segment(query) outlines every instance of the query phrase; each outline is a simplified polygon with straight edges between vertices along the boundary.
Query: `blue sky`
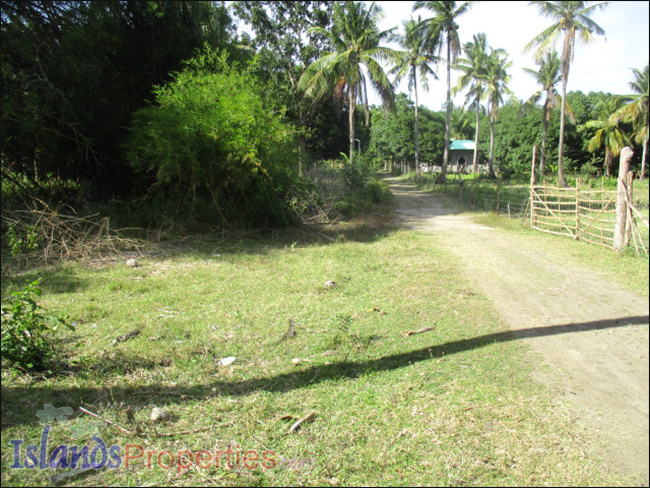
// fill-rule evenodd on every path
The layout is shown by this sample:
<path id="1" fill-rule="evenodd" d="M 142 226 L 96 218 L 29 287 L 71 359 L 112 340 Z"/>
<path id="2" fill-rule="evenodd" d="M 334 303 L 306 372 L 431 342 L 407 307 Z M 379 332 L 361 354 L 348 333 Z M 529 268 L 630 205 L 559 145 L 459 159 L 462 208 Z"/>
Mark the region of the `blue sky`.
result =
<path id="1" fill-rule="evenodd" d="M 586 93 L 593 91 L 602 91 L 619 94 L 630 93 L 629 82 L 633 80 L 632 68 L 642 69 L 649 62 L 649 1 L 616 1 L 610 3 L 604 11 L 595 13 L 592 17 L 605 31 L 605 36 L 595 36 L 594 43 L 587 45 L 577 41 L 575 58 L 570 70 L 568 90 L 580 90 Z M 532 55 L 521 53 L 524 46 L 551 24 L 551 20 L 540 16 L 537 7 L 529 6 L 527 1 L 478 1 L 471 10 L 458 19 L 460 41 L 464 43 L 471 40 L 473 34 L 485 31 L 489 46 L 505 49 L 513 62 L 509 87 L 514 91 L 517 98 L 525 99 L 539 89 L 533 78 L 523 71 L 523 67 L 536 68 Z M 386 14 L 380 28 L 386 29 L 401 25 L 403 20 L 419 14 L 424 18 L 428 17 L 427 11 L 419 11 L 412 15 L 412 1 L 378 1 Z M 418 93 L 421 104 L 433 110 L 440 110 L 446 96 L 445 67 L 443 62 L 438 68 L 440 81 L 430 81 L 430 93 Z M 407 86 L 404 81 L 398 90 L 407 93 Z M 461 94 L 454 100 L 458 105 L 464 101 Z M 371 97 L 371 103 L 377 103 L 376 97 Z M 452 70 L 452 85 L 456 79 Z"/>

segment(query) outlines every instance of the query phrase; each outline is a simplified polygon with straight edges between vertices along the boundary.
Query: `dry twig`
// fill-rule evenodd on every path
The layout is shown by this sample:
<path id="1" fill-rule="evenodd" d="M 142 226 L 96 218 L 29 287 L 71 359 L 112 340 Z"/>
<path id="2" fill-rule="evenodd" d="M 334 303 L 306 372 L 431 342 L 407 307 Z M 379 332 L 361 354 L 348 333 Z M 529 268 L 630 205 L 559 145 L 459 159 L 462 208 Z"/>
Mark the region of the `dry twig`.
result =
<path id="1" fill-rule="evenodd" d="M 100 420 L 108 424 L 117 428 L 121 431 L 128 434 L 132 435 L 135 434 L 131 431 L 109 420 L 105 419 L 98 415 L 82 407 L 79 407 L 79 410 Z"/>
<path id="2" fill-rule="evenodd" d="M 293 424 L 290 428 L 287 433 L 291 433 L 296 431 L 303 423 L 314 419 L 316 415 L 316 412 L 312 411 L 307 415 Z"/>
<path id="3" fill-rule="evenodd" d="M 433 326 L 428 326 L 430 327 L 425 327 L 414 331 L 410 331 L 405 334 L 407 337 L 413 335 L 419 334 L 430 331 L 435 329 L 435 327 Z"/>

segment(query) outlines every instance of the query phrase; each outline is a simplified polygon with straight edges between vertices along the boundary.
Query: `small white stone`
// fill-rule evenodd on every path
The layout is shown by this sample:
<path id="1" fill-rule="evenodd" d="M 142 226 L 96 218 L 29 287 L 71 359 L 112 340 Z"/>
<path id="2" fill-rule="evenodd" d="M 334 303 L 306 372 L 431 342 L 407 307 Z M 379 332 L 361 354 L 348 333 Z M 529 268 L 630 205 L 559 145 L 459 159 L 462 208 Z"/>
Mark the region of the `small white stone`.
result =
<path id="1" fill-rule="evenodd" d="M 228 357 L 221 359 L 219 362 L 220 365 L 225 366 L 231 365 L 237 359 L 234 357 Z"/>
<path id="2" fill-rule="evenodd" d="M 151 420 L 154 421 L 158 421 L 163 419 L 167 417 L 167 414 L 164 410 L 157 407 L 154 407 L 151 413 Z"/>

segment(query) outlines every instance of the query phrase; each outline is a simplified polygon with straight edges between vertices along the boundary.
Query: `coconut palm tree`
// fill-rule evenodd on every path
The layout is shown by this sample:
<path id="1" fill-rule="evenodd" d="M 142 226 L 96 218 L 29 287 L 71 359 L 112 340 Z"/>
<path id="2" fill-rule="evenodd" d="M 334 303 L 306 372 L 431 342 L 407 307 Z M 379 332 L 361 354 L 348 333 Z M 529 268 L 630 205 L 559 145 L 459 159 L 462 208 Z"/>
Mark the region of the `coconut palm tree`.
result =
<path id="1" fill-rule="evenodd" d="M 621 108 L 617 114 L 617 118 L 632 121 L 635 132 L 635 142 L 643 144 L 642 161 L 640 176 L 641 180 L 645 179 L 646 161 L 648 150 L 649 114 L 649 89 L 650 85 L 649 68 L 647 64 L 643 71 L 637 69 L 633 69 L 635 80 L 629 84 L 634 94 L 629 97 L 633 99 L 629 104 Z"/>
<path id="2" fill-rule="evenodd" d="M 619 126 L 619 118 L 617 113 L 622 107 L 626 100 L 626 97 L 616 96 L 610 96 L 597 104 L 594 108 L 594 112 L 598 118 L 585 123 L 586 129 L 596 129 L 594 136 L 589 142 L 587 147 L 588 151 L 593 152 L 604 147 L 605 149 L 605 162 L 604 167 L 606 176 L 612 176 L 613 159 L 619 155 L 622 148 L 630 144 L 630 140 L 623 130 Z"/>
<path id="3" fill-rule="evenodd" d="M 539 174 L 544 175 L 546 156 L 546 147 L 548 127 L 553 109 L 558 105 L 558 99 L 562 99 L 555 87 L 561 80 L 561 61 L 556 51 L 554 50 L 545 52 L 542 59 L 537 60 L 538 70 L 527 68 L 523 68 L 527 73 L 531 74 L 542 88 L 533 94 L 524 104 L 523 109 L 528 110 L 534 108 L 544 93 L 545 99 L 543 107 L 543 123 L 541 152 L 539 168 Z M 573 122 L 576 123 L 575 117 L 568 103 L 565 108 Z"/>
<path id="4" fill-rule="evenodd" d="M 486 61 L 486 70 L 483 78 L 485 85 L 485 94 L 488 104 L 488 116 L 491 124 L 490 135 L 490 149 L 488 167 L 489 175 L 492 179 L 496 177 L 494 170 L 494 129 L 495 123 L 498 117 L 498 108 L 503 102 L 503 98 L 504 94 L 510 94 L 514 93 L 506 86 L 510 79 L 507 70 L 511 67 L 512 62 L 507 60 L 507 53 L 502 49 L 492 49 Z"/>
<path id="5" fill-rule="evenodd" d="M 574 56 L 576 36 L 580 36 L 581 40 L 586 43 L 593 41 L 593 34 L 604 35 L 604 30 L 589 17 L 598 10 L 604 10 L 609 2 L 600 2 L 593 5 L 585 1 L 530 1 L 528 5 L 534 5 L 538 7 L 541 15 L 552 19 L 554 23 L 538 35 L 526 46 L 524 50 L 530 50 L 537 47 L 537 59 L 541 58 L 542 53 L 555 43 L 560 35 L 564 35 L 562 55 L 562 99 L 566 101 L 566 91 L 570 66 Z M 565 118 L 566 118 L 565 104 L 561 104 L 561 108 L 558 156 L 558 185 L 568 187 L 564 176 L 563 155 Z"/>
<path id="6" fill-rule="evenodd" d="M 474 125 L 473 114 L 465 110 L 465 107 L 452 107 L 450 134 L 452 139 L 464 140 L 469 139 L 474 131 Z"/>
<path id="7" fill-rule="evenodd" d="M 336 50 L 325 55 L 308 66 L 299 81 L 299 88 L 304 91 L 306 96 L 318 99 L 333 93 L 337 99 L 347 98 L 349 114 L 350 161 L 352 161 L 355 148 L 355 113 L 357 101 L 363 104 L 366 124 L 369 124 L 368 93 L 368 81 L 378 93 L 382 101 L 392 105 L 394 101 L 394 90 L 380 62 L 388 60 L 395 60 L 397 55 L 394 50 L 380 45 L 389 35 L 393 29 L 381 32 L 377 26 L 384 12 L 374 2 L 368 7 L 362 2 L 337 2 L 334 7 L 331 30 L 318 27 L 309 28 L 309 33 L 323 36 L 329 40 Z"/>
<path id="8" fill-rule="evenodd" d="M 458 58 L 455 67 L 463 73 L 459 78 L 456 86 L 453 90 L 455 94 L 464 89 L 470 87 L 466 96 L 466 102 L 476 111 L 475 134 L 475 144 L 473 157 L 472 172 L 477 174 L 478 170 L 478 141 L 480 121 L 480 115 L 482 111 L 481 100 L 484 96 L 484 84 L 483 77 L 485 73 L 487 55 L 487 42 L 485 33 L 480 33 L 473 36 L 473 41 L 466 43 L 463 47 L 465 54 L 465 58 Z"/>
<path id="9" fill-rule="evenodd" d="M 442 173 L 440 177 L 441 182 L 446 181 L 446 173 L 449 160 L 451 104 L 451 66 L 460 53 L 460 42 L 458 34 L 458 25 L 455 20 L 469 10 L 475 2 L 467 1 L 459 5 L 454 1 L 415 1 L 413 7 L 413 11 L 420 9 L 426 9 L 432 12 L 435 16 L 423 21 L 423 28 L 426 28 L 430 52 L 440 51 L 444 43 L 446 47 L 447 79 L 446 115 L 445 136 L 445 143 L 443 157 Z"/>
<path id="10" fill-rule="evenodd" d="M 428 91 L 428 75 L 438 78 L 431 65 L 439 60 L 436 56 L 426 51 L 424 31 L 420 28 L 422 21 L 419 16 L 416 22 L 412 18 L 403 22 L 403 33 L 396 34 L 393 39 L 405 50 L 401 54 L 399 60 L 390 73 L 396 75 L 394 82 L 395 86 L 406 76 L 408 80 L 409 90 L 413 90 L 415 102 L 415 156 L 416 176 L 419 176 L 420 167 L 419 156 L 419 123 L 418 78 L 419 74 L 422 90 Z"/>

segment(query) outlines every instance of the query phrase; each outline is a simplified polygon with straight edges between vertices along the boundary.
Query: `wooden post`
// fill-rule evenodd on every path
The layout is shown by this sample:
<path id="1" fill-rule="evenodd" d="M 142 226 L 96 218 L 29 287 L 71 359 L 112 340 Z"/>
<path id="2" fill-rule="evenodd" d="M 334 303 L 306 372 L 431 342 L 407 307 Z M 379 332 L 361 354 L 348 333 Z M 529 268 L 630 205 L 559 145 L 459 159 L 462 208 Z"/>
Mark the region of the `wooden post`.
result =
<path id="1" fill-rule="evenodd" d="M 532 168 L 531 173 L 531 179 L 530 183 L 532 187 L 537 185 L 536 166 L 536 146 L 533 146 Z"/>
<path id="2" fill-rule="evenodd" d="M 575 239 L 579 241 L 580 229 L 580 180 L 579 177 L 576 181 L 576 228 Z"/>
<path id="3" fill-rule="evenodd" d="M 534 186 L 530 186 L 530 200 L 529 198 L 530 205 L 530 223 L 532 228 L 535 228 L 536 224 L 535 211 L 535 198 L 536 194 L 535 193 L 536 191 Z"/>
<path id="4" fill-rule="evenodd" d="M 616 218 L 613 241 L 613 246 L 616 251 L 621 252 L 629 244 L 629 240 L 626 241 L 626 223 L 627 219 L 626 186 L 627 175 L 629 170 L 630 161 L 633 155 L 633 151 L 630 147 L 626 147 L 621 150 L 620 156 L 619 173 L 617 188 Z"/>
<path id="5" fill-rule="evenodd" d="M 536 146 L 533 146 L 533 153 L 531 173 L 530 188 L 530 194 L 529 201 L 531 214 L 530 215 L 530 219 L 531 227 L 535 227 L 534 204 L 534 197 L 535 187 L 537 186 L 536 167 Z"/>
<path id="6" fill-rule="evenodd" d="M 496 209 L 496 213 L 499 214 L 501 197 L 501 184 L 498 180 L 497 185 L 497 190 Z"/>
<path id="7" fill-rule="evenodd" d="M 624 241 L 629 245 L 633 228 L 634 222 L 631 208 L 630 207 L 633 201 L 633 190 L 634 172 L 630 171 L 627 175 L 626 180 L 626 189 L 627 194 L 626 203 L 626 223 L 625 236 Z M 637 256 L 638 254 L 638 248 L 637 250 Z"/>

